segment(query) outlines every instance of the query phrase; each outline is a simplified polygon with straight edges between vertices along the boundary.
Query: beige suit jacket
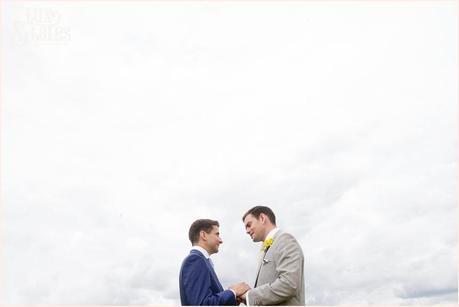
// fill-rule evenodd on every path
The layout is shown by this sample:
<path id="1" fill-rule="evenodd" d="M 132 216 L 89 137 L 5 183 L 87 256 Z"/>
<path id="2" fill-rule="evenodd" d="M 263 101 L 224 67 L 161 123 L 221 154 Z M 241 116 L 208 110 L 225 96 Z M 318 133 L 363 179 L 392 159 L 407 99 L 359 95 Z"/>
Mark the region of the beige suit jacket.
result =
<path id="1" fill-rule="evenodd" d="M 296 239 L 291 235 L 280 230 L 274 235 L 272 244 L 265 253 L 259 267 L 254 289 L 250 290 L 248 294 L 248 301 L 250 305 L 287 305 L 291 306 L 298 305 L 305 305 L 304 268 L 304 258 L 302 250 Z"/>

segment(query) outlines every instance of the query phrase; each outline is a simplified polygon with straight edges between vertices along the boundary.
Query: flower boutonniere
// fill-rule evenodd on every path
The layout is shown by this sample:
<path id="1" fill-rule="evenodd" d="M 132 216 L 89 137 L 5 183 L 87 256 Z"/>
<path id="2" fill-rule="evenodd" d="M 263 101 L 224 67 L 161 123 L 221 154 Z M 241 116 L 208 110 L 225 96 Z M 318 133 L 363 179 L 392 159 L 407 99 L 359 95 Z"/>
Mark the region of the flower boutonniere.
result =
<path id="1" fill-rule="evenodd" d="M 263 243 L 262 251 L 263 249 L 263 251 L 267 251 L 267 250 L 273 243 L 273 238 L 268 238 L 270 239 L 266 239 Z"/>

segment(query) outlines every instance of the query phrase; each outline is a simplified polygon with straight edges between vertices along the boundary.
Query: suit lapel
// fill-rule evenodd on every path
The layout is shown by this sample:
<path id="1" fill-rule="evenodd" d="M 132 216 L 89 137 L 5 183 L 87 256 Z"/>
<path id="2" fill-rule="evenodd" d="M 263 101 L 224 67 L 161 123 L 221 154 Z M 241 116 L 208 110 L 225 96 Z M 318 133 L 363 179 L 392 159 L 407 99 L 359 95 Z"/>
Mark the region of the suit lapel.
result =
<path id="1" fill-rule="evenodd" d="M 258 270 L 254 286 L 254 289 L 257 285 L 258 280 L 261 270 L 261 269 L 263 265 L 263 260 L 266 255 L 271 247 L 270 245 L 265 251 L 261 251 L 260 254 L 261 254 L 259 263 Z M 273 243 L 274 245 L 275 240 L 281 232 L 281 230 L 278 230 L 273 237 Z"/>
<path id="2" fill-rule="evenodd" d="M 220 282 L 219 281 L 215 271 L 209 260 L 199 251 L 197 250 L 192 250 L 190 253 L 197 255 L 203 258 L 205 261 L 211 275 L 213 280 L 214 280 L 217 285 L 217 286 L 219 289 L 219 291 L 223 291 L 223 288 Z"/>
<path id="3" fill-rule="evenodd" d="M 254 286 L 254 289 L 257 285 L 258 279 L 261 269 L 263 262 L 264 257 L 267 251 L 266 249 L 266 251 L 262 251 L 260 252 L 260 256 L 258 268 L 257 274 Z"/>
<path id="4" fill-rule="evenodd" d="M 216 282 L 217 285 L 221 292 L 222 290 L 223 292 L 223 288 L 220 282 L 219 281 L 215 271 L 213 267 L 210 262 L 206 259 L 206 262 L 209 269 L 211 273 L 211 274 Z"/>

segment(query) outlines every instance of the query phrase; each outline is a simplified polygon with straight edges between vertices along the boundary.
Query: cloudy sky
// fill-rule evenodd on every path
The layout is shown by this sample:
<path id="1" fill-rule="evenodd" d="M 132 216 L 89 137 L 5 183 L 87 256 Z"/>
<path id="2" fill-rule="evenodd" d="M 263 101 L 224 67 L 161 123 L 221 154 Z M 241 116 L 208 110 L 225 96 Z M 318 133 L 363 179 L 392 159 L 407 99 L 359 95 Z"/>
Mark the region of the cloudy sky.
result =
<path id="1" fill-rule="evenodd" d="M 187 237 L 189 225 L 197 218 L 219 219 L 224 243 L 212 258 L 224 287 L 240 281 L 254 283 L 259 247 L 246 236 L 240 216 L 253 205 L 269 205 L 276 213 L 279 227 L 297 236 L 305 254 L 306 304 L 384 303 L 389 304 L 457 304 L 457 114 L 458 86 L 457 1 L 393 1 L 191 2 L 187 1 L 1 2 L 1 32 L 1 180 L 2 302 L 10 304 L 179 304 L 178 271 L 190 247 Z"/>

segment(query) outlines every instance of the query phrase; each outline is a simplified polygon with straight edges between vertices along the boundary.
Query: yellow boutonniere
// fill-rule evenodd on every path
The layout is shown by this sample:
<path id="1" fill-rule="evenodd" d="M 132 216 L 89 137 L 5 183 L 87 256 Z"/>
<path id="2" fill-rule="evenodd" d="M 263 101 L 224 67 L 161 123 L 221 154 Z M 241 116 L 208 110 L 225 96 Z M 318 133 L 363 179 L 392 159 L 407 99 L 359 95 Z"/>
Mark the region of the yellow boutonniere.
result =
<path id="1" fill-rule="evenodd" d="M 273 238 L 268 238 L 270 239 L 266 239 L 263 243 L 263 245 L 262 250 L 265 251 L 273 244 Z"/>

